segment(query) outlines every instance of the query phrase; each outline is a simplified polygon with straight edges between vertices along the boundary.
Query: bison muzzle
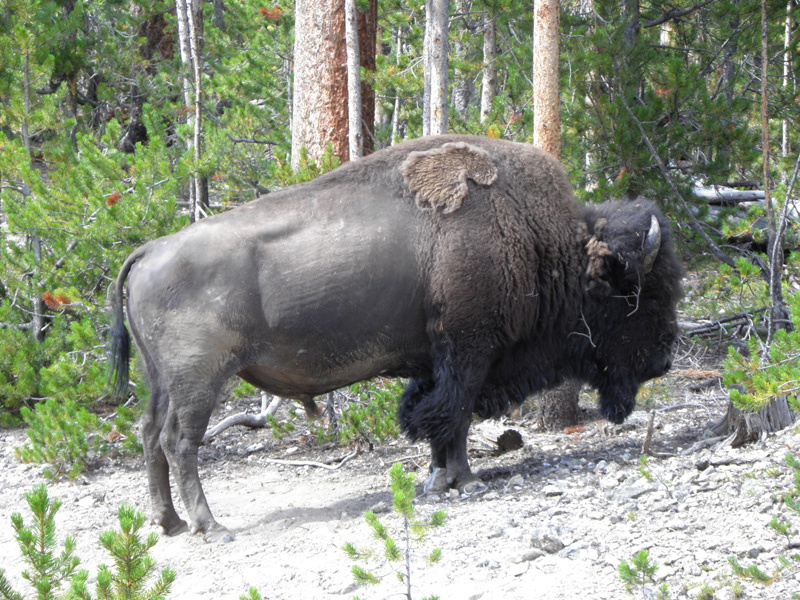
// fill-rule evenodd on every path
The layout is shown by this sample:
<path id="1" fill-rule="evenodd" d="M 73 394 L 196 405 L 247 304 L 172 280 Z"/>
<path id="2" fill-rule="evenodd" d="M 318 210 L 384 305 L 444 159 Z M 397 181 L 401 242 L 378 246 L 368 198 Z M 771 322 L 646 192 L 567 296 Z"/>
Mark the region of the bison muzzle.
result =
<path id="1" fill-rule="evenodd" d="M 466 487 L 476 481 L 468 463 L 465 441 L 472 416 L 495 417 L 531 394 L 571 378 L 596 386 L 602 413 L 617 424 L 632 411 L 639 385 L 669 369 L 672 347 L 677 335 L 675 308 L 680 292 L 680 267 L 674 256 L 668 223 L 652 204 L 642 201 L 583 206 L 576 201 L 557 161 L 530 145 L 469 136 L 439 136 L 409 141 L 345 165 L 309 183 L 292 186 L 143 245 L 127 258 L 111 291 L 116 320 L 111 333 L 116 391 L 127 387 L 130 342 L 123 318 L 123 287 L 127 279 L 127 316 L 150 388 L 150 400 L 141 425 L 154 522 L 171 535 L 189 529 L 211 540 L 230 540 L 230 534 L 212 517 L 198 476 L 197 451 L 223 383 L 233 374 L 272 394 L 308 402 L 315 396 L 378 375 L 409 378 L 398 416 L 407 435 L 431 442 L 432 488 Z M 169 489 L 172 474 L 191 521 L 188 525 L 177 515 Z"/>

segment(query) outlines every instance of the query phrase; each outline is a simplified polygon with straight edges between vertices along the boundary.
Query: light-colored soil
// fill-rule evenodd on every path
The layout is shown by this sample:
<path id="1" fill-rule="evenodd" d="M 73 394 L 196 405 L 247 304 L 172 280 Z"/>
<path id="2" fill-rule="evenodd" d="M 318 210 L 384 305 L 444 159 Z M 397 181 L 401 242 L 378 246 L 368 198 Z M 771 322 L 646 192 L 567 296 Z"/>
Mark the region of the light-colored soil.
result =
<path id="1" fill-rule="evenodd" d="M 583 431 L 555 434 L 535 432 L 530 418 L 474 425 L 470 445 L 472 466 L 488 485 L 488 491 L 468 498 L 447 496 L 419 499 L 417 507 L 421 517 L 443 508 L 449 520 L 416 550 L 412 566 L 413 598 L 436 594 L 444 600 L 534 599 L 540 600 L 615 599 L 628 597 L 618 575 L 618 563 L 644 548 L 659 565 L 655 582 L 668 584 L 671 598 L 696 598 L 707 585 L 716 598 L 788 599 L 800 590 L 799 569 L 787 569 L 769 588 L 734 576 L 727 558 L 736 557 L 744 567 L 756 563 L 769 573 L 774 572 L 780 554 L 800 553 L 788 546 L 799 538 L 778 538 L 767 525 L 773 515 L 790 516 L 780 498 L 792 487 L 791 475 L 783 460 L 787 452 L 800 453 L 800 432 L 788 430 L 741 449 L 712 446 L 682 454 L 699 440 L 710 420 L 721 418 L 726 404 L 720 389 L 690 393 L 684 378 L 673 376 L 657 390 L 674 401 L 698 405 L 657 414 L 653 450 L 678 454 L 669 458 L 648 458 L 651 480 L 641 474 L 639 459 L 648 421 L 647 411 L 637 411 L 625 425 L 612 428 L 589 412 Z M 345 455 L 350 449 L 307 445 L 301 431 L 279 443 L 266 430 L 231 429 L 201 449 L 201 476 L 213 512 L 237 537 L 231 544 L 212 545 L 188 534 L 160 540 L 152 552 L 160 567 L 169 566 L 178 572 L 170 599 L 236 599 L 254 585 L 265 599 L 353 598 L 401 598 L 404 588 L 382 561 L 371 561 L 372 572 L 389 575 L 377 586 L 357 589 L 352 582 L 350 562 L 340 548 L 347 541 L 378 549 L 361 514 L 370 507 L 397 532 L 398 519 L 390 510 L 387 470 L 396 459 L 417 470 L 420 484 L 427 473 L 426 447 L 401 440 L 365 451 L 336 470 L 273 464 L 265 459 L 315 460 Z M 97 541 L 99 532 L 117 527 L 116 512 L 123 501 L 148 511 L 145 474 L 142 459 L 113 459 L 76 481 L 49 484 L 49 495 L 64 501 L 57 518 L 59 539 L 74 535 L 83 566 L 94 576 L 100 563 L 112 563 Z M 10 513 L 20 510 L 30 523 L 23 495 L 42 479 L 40 467 L 18 463 L 12 451 L 25 440 L 23 431 L 0 431 L 0 566 L 27 597 L 34 597 L 19 578 L 23 565 L 10 524 Z M 487 442 L 508 427 L 522 432 L 525 448 L 496 457 Z M 442 562 L 428 567 L 422 558 L 435 546 L 443 550 Z M 655 598 L 655 586 L 648 587 L 644 597 Z"/>

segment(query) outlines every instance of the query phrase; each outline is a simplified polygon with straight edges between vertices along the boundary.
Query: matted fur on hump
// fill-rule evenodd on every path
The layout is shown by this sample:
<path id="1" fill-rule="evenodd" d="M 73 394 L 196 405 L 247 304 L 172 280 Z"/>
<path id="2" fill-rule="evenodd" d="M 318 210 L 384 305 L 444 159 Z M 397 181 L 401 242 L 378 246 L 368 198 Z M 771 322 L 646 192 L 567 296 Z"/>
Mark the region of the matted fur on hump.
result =
<path id="1" fill-rule="evenodd" d="M 424 209 L 435 209 L 442 208 L 444 213 L 452 213 L 460 208 L 468 190 L 467 179 L 486 186 L 490 185 L 497 179 L 497 171 L 488 153 L 483 149 L 463 142 L 445 143 L 440 147 L 429 150 L 411 152 L 400 167 L 405 181 L 410 190 L 415 193 L 417 207 Z"/>

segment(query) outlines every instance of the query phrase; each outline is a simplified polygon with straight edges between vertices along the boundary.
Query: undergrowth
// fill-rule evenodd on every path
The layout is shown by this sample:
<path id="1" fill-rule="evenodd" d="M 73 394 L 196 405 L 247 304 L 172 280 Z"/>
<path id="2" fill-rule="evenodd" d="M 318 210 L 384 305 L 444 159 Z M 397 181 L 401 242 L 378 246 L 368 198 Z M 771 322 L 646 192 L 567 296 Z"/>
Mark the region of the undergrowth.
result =
<path id="1" fill-rule="evenodd" d="M 87 600 L 161 600 L 167 597 L 176 576 L 173 570 L 165 567 L 151 587 L 146 587 L 155 574 L 156 561 L 148 554 L 158 540 L 157 534 L 150 534 L 144 542 L 138 534 L 146 517 L 131 506 L 123 504 L 118 510 L 119 531 L 106 531 L 100 534 L 100 542 L 114 560 L 113 569 L 101 564 L 98 570 L 94 597 L 87 586 L 89 575 L 87 570 L 77 570 L 81 560 L 75 555 L 76 543 L 73 537 L 66 538 L 60 551 L 56 539 L 55 515 L 63 504 L 59 499 L 50 500 L 45 484 L 40 484 L 24 496 L 33 519 L 31 525 L 27 527 L 20 513 L 14 513 L 10 518 L 22 556 L 28 567 L 20 576 L 27 582 L 38 600 L 74 599 Z M 4 570 L 0 568 L 0 598 L 7 600 L 23 600 L 27 597 L 14 590 L 7 578 Z"/>

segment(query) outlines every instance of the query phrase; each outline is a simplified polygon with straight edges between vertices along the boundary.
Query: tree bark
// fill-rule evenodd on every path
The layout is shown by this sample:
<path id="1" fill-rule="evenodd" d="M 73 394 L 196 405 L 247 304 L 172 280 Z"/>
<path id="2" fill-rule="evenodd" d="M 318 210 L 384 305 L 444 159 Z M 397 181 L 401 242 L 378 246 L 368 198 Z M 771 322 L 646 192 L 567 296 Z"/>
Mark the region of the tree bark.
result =
<path id="1" fill-rule="evenodd" d="M 361 68 L 368 73 L 376 69 L 377 61 L 377 41 L 378 7 L 377 0 L 367 0 L 367 9 L 358 13 L 358 32 L 360 63 Z M 375 148 L 375 131 L 376 95 L 371 83 L 361 80 L 361 113 L 362 135 L 362 151 L 364 155 L 371 153 Z"/>
<path id="2" fill-rule="evenodd" d="M 769 284 L 771 303 L 768 321 L 768 333 L 765 347 L 769 348 L 775 331 L 779 328 L 786 328 L 789 322 L 787 309 L 783 298 L 781 286 L 781 276 L 783 265 L 783 246 L 777 235 L 778 231 L 771 191 L 769 121 L 767 82 L 769 61 L 767 15 L 766 0 L 761 0 L 761 107 L 762 129 L 763 181 L 764 199 L 769 236 L 767 246 L 769 265 Z M 763 357 L 767 360 L 768 356 Z"/>
<path id="3" fill-rule="evenodd" d="M 496 52 L 496 38 L 495 19 L 493 15 L 487 14 L 486 20 L 484 26 L 483 49 L 483 67 L 481 97 L 480 122 L 484 123 L 489 116 L 496 93 L 496 79 L 497 75 Z"/>
<path id="4" fill-rule="evenodd" d="M 533 144 L 560 159 L 559 72 L 558 68 L 559 58 L 559 32 L 560 8 L 558 0 L 534 0 L 533 81 L 534 123 Z"/>
<path id="5" fill-rule="evenodd" d="M 297 0 L 295 7 L 294 79 L 292 121 L 292 166 L 295 170 L 299 167 L 301 148 L 306 147 L 310 159 L 317 160 L 322 156 L 328 143 L 332 144 L 334 153 L 344 163 L 349 158 L 347 96 L 347 76 L 344 7 L 344 0 Z"/>
<path id="6" fill-rule="evenodd" d="M 429 124 L 429 133 L 435 135 L 447 133 L 448 121 L 447 111 L 448 107 L 448 57 L 449 53 L 448 34 L 449 29 L 448 0 L 426 0 L 425 62 L 426 96 L 428 88 L 430 92 L 427 106 L 423 107 L 424 116 L 423 123 L 427 117 Z"/>
<path id="7" fill-rule="evenodd" d="M 535 400 L 536 410 L 536 421 L 539 426 L 548 431 L 560 431 L 569 426 L 579 423 L 581 419 L 581 413 L 578 402 L 581 384 L 575 381 L 566 381 L 555 388 L 544 392 L 538 395 Z"/>
<path id="8" fill-rule="evenodd" d="M 400 109 L 401 111 L 402 103 L 399 92 L 396 88 L 395 90 L 395 98 L 392 119 L 391 145 L 394 145 L 402 140 L 401 130 Z M 396 64 L 399 66 L 401 62 L 402 50 L 402 33 L 399 28 L 395 33 L 395 46 Z"/>
<path id="9" fill-rule="evenodd" d="M 345 0 L 345 27 L 347 67 L 348 119 L 349 160 L 356 160 L 363 155 L 361 117 L 361 108 L 362 104 L 361 95 L 360 57 L 357 0 Z"/>

